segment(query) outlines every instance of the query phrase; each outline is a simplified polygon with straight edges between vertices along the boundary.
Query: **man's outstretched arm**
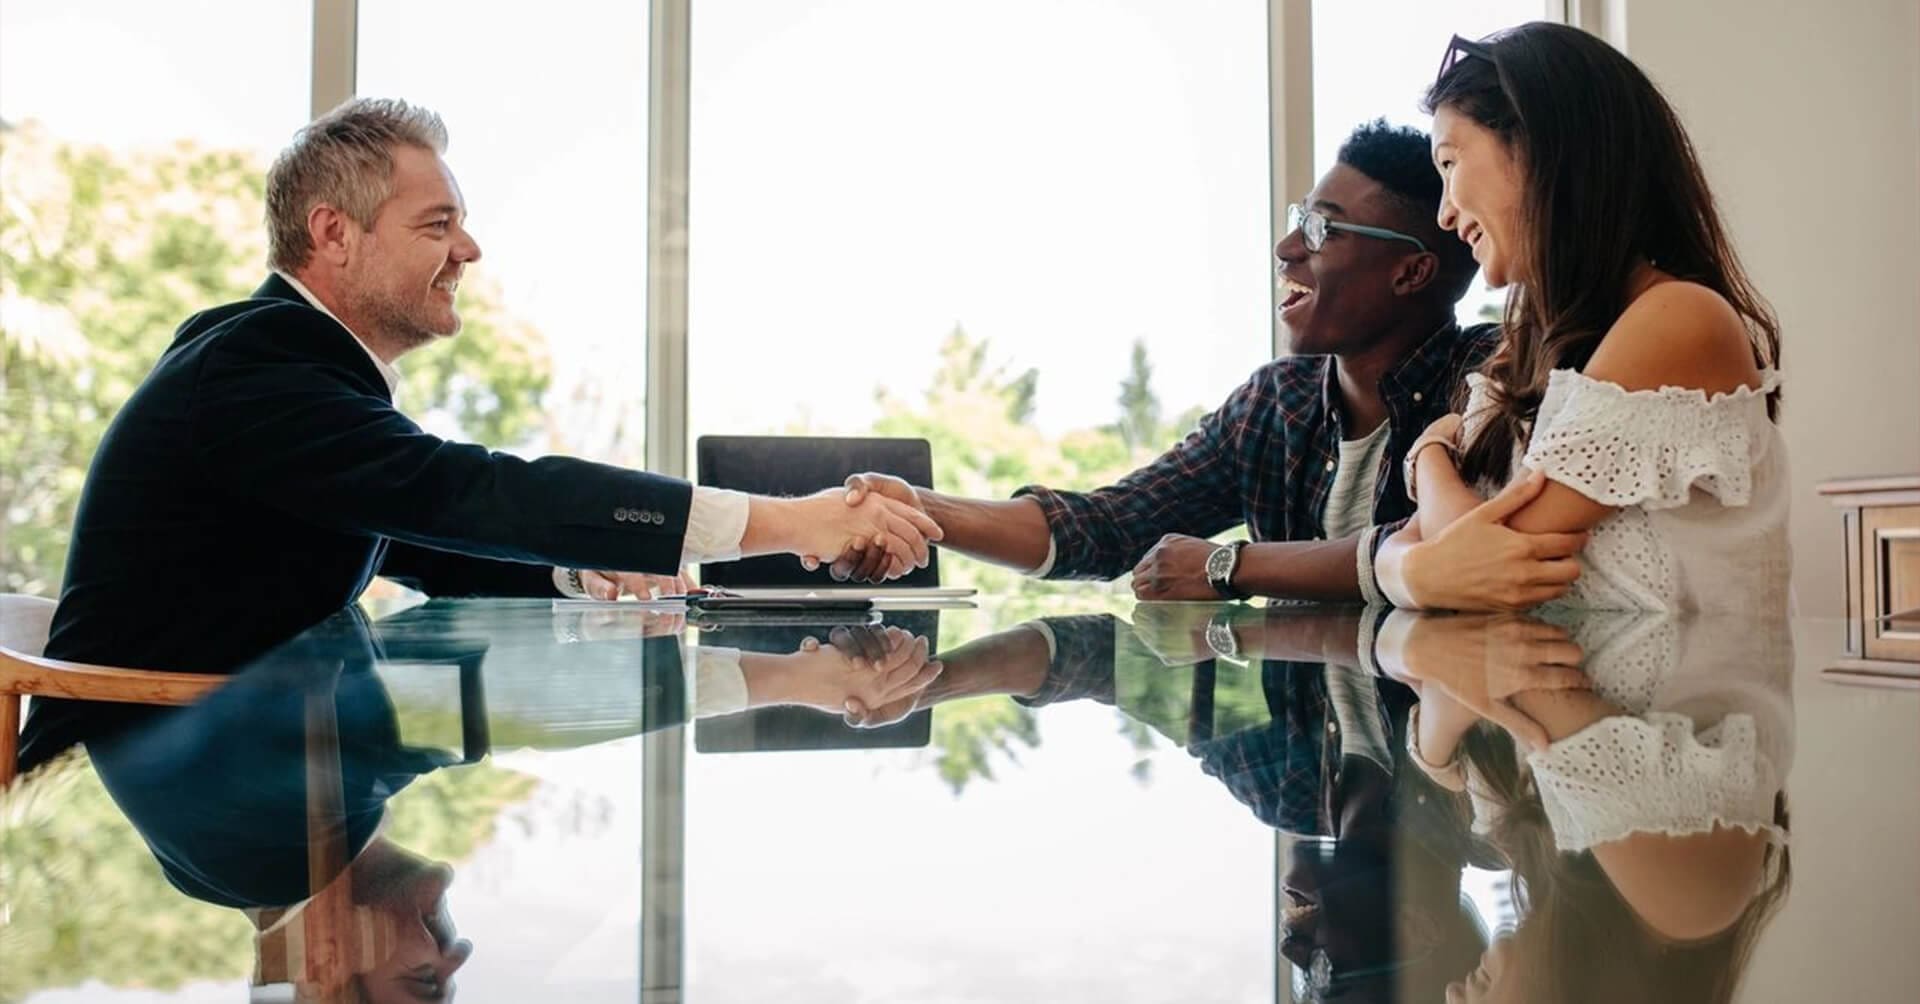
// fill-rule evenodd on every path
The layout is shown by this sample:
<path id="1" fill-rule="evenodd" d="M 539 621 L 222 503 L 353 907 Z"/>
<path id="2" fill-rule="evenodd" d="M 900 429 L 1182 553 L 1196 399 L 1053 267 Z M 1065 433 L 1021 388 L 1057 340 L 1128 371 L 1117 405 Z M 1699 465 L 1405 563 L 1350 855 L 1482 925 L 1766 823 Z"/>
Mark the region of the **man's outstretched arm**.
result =
<path id="1" fill-rule="evenodd" d="M 1237 388 L 1185 438 L 1142 467 L 1103 487 L 1087 492 L 1061 491 L 1038 485 L 1023 486 L 1010 501 L 968 499 L 911 487 L 898 478 L 873 473 L 848 478 L 849 503 L 875 493 L 922 508 L 944 531 L 941 546 L 1046 578 L 1110 580 L 1128 573 L 1165 533 L 1210 536 L 1244 520 L 1243 458 L 1264 448 L 1255 431 L 1271 425 L 1273 376 L 1265 366 Z M 867 581 L 868 560 L 836 562 L 835 575 Z"/>

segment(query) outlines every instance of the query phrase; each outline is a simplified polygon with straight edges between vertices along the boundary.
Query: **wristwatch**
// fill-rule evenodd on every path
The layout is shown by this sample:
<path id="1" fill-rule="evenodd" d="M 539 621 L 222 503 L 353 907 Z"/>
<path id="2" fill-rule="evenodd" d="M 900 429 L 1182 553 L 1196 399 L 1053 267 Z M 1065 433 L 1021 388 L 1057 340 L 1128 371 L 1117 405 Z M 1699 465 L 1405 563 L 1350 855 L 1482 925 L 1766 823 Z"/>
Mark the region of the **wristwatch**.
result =
<path id="1" fill-rule="evenodd" d="M 1204 565 L 1207 581 L 1221 598 L 1236 600 L 1245 600 L 1249 594 L 1233 586 L 1232 580 L 1239 563 L 1242 549 L 1250 542 L 1244 540 L 1236 540 L 1220 546 L 1210 553 Z"/>
<path id="2" fill-rule="evenodd" d="M 1247 660 L 1241 658 L 1238 640 L 1234 633 L 1228 611 L 1223 611 L 1209 620 L 1205 630 L 1205 636 L 1208 646 L 1218 658 L 1239 666 L 1247 666 Z"/>

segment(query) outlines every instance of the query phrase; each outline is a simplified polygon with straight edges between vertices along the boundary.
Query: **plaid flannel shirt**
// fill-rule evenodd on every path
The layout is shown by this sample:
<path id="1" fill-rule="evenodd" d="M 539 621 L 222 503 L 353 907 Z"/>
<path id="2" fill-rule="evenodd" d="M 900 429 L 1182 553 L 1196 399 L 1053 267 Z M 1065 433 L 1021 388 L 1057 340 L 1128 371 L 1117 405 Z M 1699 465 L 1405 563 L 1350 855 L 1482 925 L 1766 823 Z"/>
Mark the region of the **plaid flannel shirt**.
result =
<path id="1" fill-rule="evenodd" d="M 1064 492 L 1030 484 L 1014 494 L 1034 498 L 1043 509 L 1054 539 L 1055 557 L 1047 578 L 1111 579 L 1128 572 L 1165 533 L 1209 537 L 1244 522 L 1256 542 L 1322 539 L 1322 521 L 1344 435 L 1332 356 L 1285 356 L 1260 368 L 1180 444 L 1117 483 L 1088 493 Z M 1390 423 L 1389 441 L 1376 482 L 1373 515 L 1375 525 L 1401 522 L 1412 513 L 1400 468 L 1405 452 L 1432 421 L 1447 413 L 1456 391 L 1493 350 L 1499 337 L 1497 325 L 1448 326 L 1428 338 L 1380 381 Z"/>

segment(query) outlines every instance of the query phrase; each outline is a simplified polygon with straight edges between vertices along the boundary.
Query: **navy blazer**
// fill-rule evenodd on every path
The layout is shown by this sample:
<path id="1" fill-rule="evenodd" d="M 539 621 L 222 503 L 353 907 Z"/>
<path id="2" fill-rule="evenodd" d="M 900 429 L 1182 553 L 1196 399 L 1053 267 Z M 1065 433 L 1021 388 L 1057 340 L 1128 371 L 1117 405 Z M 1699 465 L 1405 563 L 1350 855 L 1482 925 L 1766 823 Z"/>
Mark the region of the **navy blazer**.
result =
<path id="1" fill-rule="evenodd" d="M 376 573 L 437 595 L 553 596 L 553 565 L 668 573 L 678 569 L 692 488 L 681 480 L 565 457 L 528 460 L 432 436 L 398 410 L 374 361 L 346 329 L 274 275 L 249 297 L 190 317 L 105 432 L 87 475 L 46 655 L 80 662 L 191 672 L 229 672 L 353 601 Z M 32 750 L 60 703 L 35 701 L 20 753 L 23 765 L 39 763 L 55 749 Z"/>

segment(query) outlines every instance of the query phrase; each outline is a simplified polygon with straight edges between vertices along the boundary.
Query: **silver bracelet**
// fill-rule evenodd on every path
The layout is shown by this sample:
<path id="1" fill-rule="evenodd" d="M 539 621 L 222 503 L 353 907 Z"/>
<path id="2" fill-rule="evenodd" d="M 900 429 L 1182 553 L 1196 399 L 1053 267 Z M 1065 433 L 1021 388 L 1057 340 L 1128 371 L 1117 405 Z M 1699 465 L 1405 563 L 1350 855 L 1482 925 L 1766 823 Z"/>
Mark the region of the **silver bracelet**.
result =
<path id="1" fill-rule="evenodd" d="M 1456 792 L 1465 791 L 1468 779 L 1466 769 L 1456 748 L 1453 756 L 1444 764 L 1432 764 L 1421 751 L 1419 740 L 1419 706 L 1417 702 L 1408 715 L 1406 749 L 1416 767 L 1442 788 Z"/>
<path id="2" fill-rule="evenodd" d="M 1454 441 L 1443 437 L 1422 434 L 1409 449 L 1403 460 L 1403 480 L 1407 498 L 1418 504 L 1416 477 L 1418 457 L 1428 446 L 1440 446 L 1457 465 L 1459 447 Z"/>

